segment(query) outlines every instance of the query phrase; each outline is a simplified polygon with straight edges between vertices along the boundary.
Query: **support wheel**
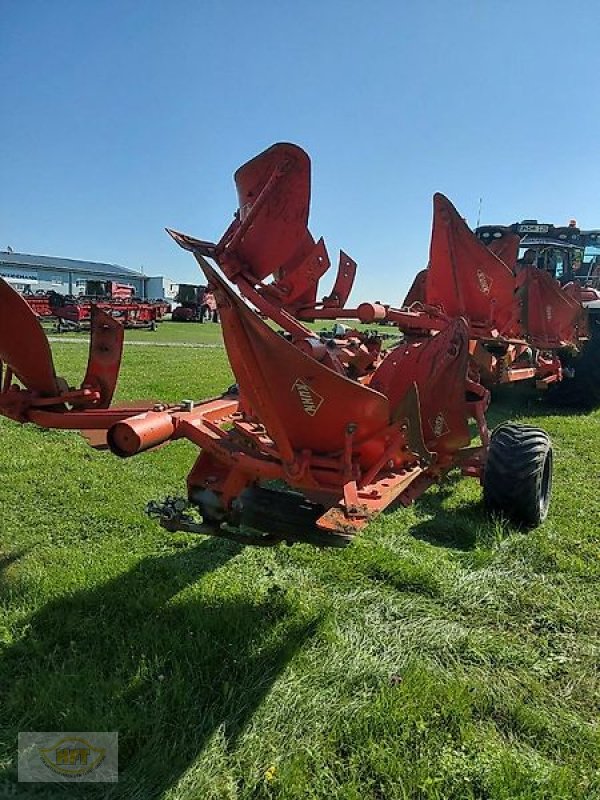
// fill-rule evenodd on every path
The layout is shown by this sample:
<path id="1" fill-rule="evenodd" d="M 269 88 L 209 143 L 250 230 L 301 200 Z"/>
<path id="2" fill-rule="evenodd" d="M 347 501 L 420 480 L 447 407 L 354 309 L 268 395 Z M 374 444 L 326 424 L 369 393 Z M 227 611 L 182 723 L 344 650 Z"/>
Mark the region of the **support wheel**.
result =
<path id="1" fill-rule="evenodd" d="M 550 438 L 544 431 L 536 427 L 508 422 L 498 426 L 492 434 L 483 481 L 483 492 L 484 504 L 489 512 L 500 512 L 516 523 L 528 528 L 536 527 L 547 518 L 552 486 L 552 465 L 553 453 Z"/>

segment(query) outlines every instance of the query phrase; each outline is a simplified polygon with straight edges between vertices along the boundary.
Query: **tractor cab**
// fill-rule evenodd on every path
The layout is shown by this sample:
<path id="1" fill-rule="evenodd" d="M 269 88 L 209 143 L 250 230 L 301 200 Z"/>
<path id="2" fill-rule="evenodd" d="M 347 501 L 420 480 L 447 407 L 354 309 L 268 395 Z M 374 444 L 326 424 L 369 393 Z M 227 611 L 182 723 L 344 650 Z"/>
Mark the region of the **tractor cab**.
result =
<path id="1" fill-rule="evenodd" d="M 478 238 L 498 253 L 502 243 L 510 238 L 519 237 L 516 263 L 508 265 L 517 270 L 524 265 L 534 266 L 547 272 L 563 285 L 575 280 L 583 286 L 600 289 L 600 230 L 581 230 L 574 219 L 566 226 L 560 227 L 534 220 L 524 220 L 508 226 L 490 225 L 478 227 L 475 232 Z"/>
<path id="2" fill-rule="evenodd" d="M 202 322 L 212 319 L 213 323 L 219 320 L 218 312 L 214 295 L 208 286 L 185 284 L 179 284 L 179 288 L 175 298 L 177 305 L 172 314 L 172 320 L 179 322 Z"/>
<path id="3" fill-rule="evenodd" d="M 99 280 L 87 280 L 85 284 L 85 291 L 82 296 L 94 298 L 128 300 L 135 296 L 135 288 L 131 285 L 119 283 L 109 280 L 105 281 Z"/>

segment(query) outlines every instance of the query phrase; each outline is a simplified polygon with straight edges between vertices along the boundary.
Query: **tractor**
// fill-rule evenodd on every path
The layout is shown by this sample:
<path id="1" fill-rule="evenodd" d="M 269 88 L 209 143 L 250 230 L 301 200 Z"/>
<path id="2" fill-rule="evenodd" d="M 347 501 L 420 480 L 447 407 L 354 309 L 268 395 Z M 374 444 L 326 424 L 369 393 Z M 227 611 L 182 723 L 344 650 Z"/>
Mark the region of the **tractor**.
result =
<path id="1" fill-rule="evenodd" d="M 177 304 L 172 313 L 172 322 L 199 322 L 210 321 L 217 323 L 219 319 L 217 306 L 214 295 L 207 286 L 200 286 L 189 284 L 180 284 L 175 299 Z"/>
<path id="2" fill-rule="evenodd" d="M 505 422 L 489 433 L 485 417 L 490 395 L 471 370 L 468 323 L 437 308 L 404 309 L 367 301 L 352 309 L 346 306 L 357 264 L 342 251 L 333 288 L 318 301 L 320 280 L 331 264 L 323 238 L 315 241 L 308 227 L 310 195 L 310 158 L 300 147 L 280 142 L 247 162 L 234 175 L 239 202 L 233 221 L 217 243 L 202 240 L 168 229 L 175 242 L 193 254 L 214 293 L 222 323 L 224 343 L 236 382 L 217 397 L 171 405 L 159 403 L 126 408 L 110 404 L 118 378 L 123 340 L 123 327 L 99 308 L 92 309 L 89 365 L 81 386 L 75 389 L 56 376 L 47 339 L 29 307 L 8 284 L 0 280 L 0 358 L 4 365 L 0 391 L 0 413 L 19 423 L 32 422 L 45 428 L 79 429 L 123 459 L 132 457 L 176 439 L 188 439 L 201 450 L 187 478 L 187 495 L 150 502 L 147 509 L 166 530 L 215 535 L 253 544 L 306 541 L 322 545 L 345 545 L 379 513 L 395 504 L 408 505 L 453 469 L 482 482 L 484 506 L 492 514 L 502 514 L 527 529 L 541 524 L 548 513 L 552 482 L 552 444 L 543 429 Z M 388 318 L 405 336 L 397 346 L 385 349 L 378 337 L 353 330 L 334 339 L 320 338 L 305 320 L 349 318 L 365 322 Z"/>

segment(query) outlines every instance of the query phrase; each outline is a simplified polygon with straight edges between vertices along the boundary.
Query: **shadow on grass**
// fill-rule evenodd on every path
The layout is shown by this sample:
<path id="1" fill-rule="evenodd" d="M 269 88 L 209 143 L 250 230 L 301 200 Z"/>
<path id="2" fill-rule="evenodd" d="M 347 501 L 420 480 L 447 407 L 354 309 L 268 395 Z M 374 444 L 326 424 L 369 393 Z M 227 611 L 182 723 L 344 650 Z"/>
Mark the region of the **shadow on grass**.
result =
<path id="1" fill-rule="evenodd" d="M 480 546 L 489 546 L 507 525 L 500 519 L 493 520 L 486 514 L 481 499 L 473 502 L 465 502 L 450 508 L 445 507 L 462 476 L 455 470 L 438 485 L 431 488 L 414 503 L 419 514 L 428 518 L 418 523 L 410 529 L 411 535 L 432 545 L 468 551 Z M 518 421 L 525 416 L 571 416 L 590 412 L 582 410 L 577 411 L 552 406 L 543 395 L 532 386 L 522 385 L 500 386 L 494 391 L 492 403 L 486 415 L 490 431 L 503 422 L 510 420 Z"/>
<path id="2" fill-rule="evenodd" d="M 462 504 L 457 507 L 445 508 L 445 503 L 453 496 L 457 485 L 464 477 L 458 472 L 452 472 L 442 483 L 428 491 L 414 503 L 419 514 L 428 517 L 410 528 L 410 534 L 415 538 L 436 546 L 467 551 L 477 547 L 479 534 L 487 519 L 481 500 Z"/>
<path id="3" fill-rule="evenodd" d="M 235 574 L 200 590 L 195 585 L 205 574 L 222 568 L 242 550 L 237 544 L 212 539 L 178 553 L 144 559 L 131 570 L 91 590 L 77 592 L 48 603 L 30 621 L 25 637 L 6 649 L 0 661 L 1 728 L 8 751 L 15 754 L 18 730 L 119 731 L 120 780 L 116 786 L 68 786 L 70 796 L 111 798 L 132 797 L 153 800 L 173 785 L 217 733 L 229 751 L 289 660 L 315 630 L 319 619 L 294 614 L 284 591 L 254 591 L 249 600 L 248 587 L 231 586 Z M 10 797 L 50 797 L 48 784 L 17 784 L 15 768 L 0 774 L 0 792 L 8 786 Z"/>
<path id="4" fill-rule="evenodd" d="M 597 406 L 589 406 L 560 404 L 550 391 L 537 390 L 532 384 L 524 382 L 510 385 L 502 385 L 495 388 L 492 392 L 492 399 L 490 407 L 487 413 L 488 424 L 490 428 L 510 418 L 516 421 L 525 416 L 546 417 L 564 416 L 569 417 L 586 417 L 596 410 Z"/>

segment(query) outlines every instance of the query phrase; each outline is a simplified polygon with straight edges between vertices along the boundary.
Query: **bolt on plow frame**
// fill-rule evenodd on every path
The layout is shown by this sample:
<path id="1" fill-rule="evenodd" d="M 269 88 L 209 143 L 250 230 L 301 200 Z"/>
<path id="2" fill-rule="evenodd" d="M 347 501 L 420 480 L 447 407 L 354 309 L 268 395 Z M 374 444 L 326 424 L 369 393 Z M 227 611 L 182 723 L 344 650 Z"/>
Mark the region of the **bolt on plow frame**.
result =
<path id="1" fill-rule="evenodd" d="M 547 516 L 552 482 L 552 448 L 548 436 L 539 428 L 503 423 L 490 435 L 484 418 L 490 395 L 470 371 L 469 328 L 464 319 L 423 305 L 411 310 L 369 303 L 346 309 L 357 265 L 342 252 L 333 290 L 318 302 L 318 283 L 331 264 L 322 238 L 316 242 L 309 231 L 310 162 L 304 150 L 289 144 L 276 144 L 235 172 L 239 203 L 234 220 L 217 244 L 168 231 L 181 246 L 193 253 L 216 297 L 226 350 L 237 383 L 218 397 L 196 402 L 124 409 L 109 406 L 118 376 L 123 336 L 112 319 L 97 309 L 92 322 L 89 366 L 80 389 L 73 389 L 56 377 L 48 344 L 35 315 L 7 283 L 0 283 L 0 358 L 5 365 L 0 394 L 0 413 L 16 421 L 86 431 L 95 444 L 105 443 L 116 455 L 126 459 L 175 439 L 188 439 L 201 450 L 187 478 L 187 496 L 149 503 L 148 510 L 165 528 L 217 535 L 262 545 L 282 540 L 345 544 L 380 512 L 395 503 L 407 505 L 454 468 L 481 481 L 486 509 L 503 513 L 525 527 L 537 526 Z M 388 318 L 406 335 L 399 345 L 384 351 L 379 337 L 354 330 L 334 339 L 323 339 L 306 325 L 306 320 L 350 318 L 365 322 Z M 234 291 L 210 260 L 239 291 Z"/>

